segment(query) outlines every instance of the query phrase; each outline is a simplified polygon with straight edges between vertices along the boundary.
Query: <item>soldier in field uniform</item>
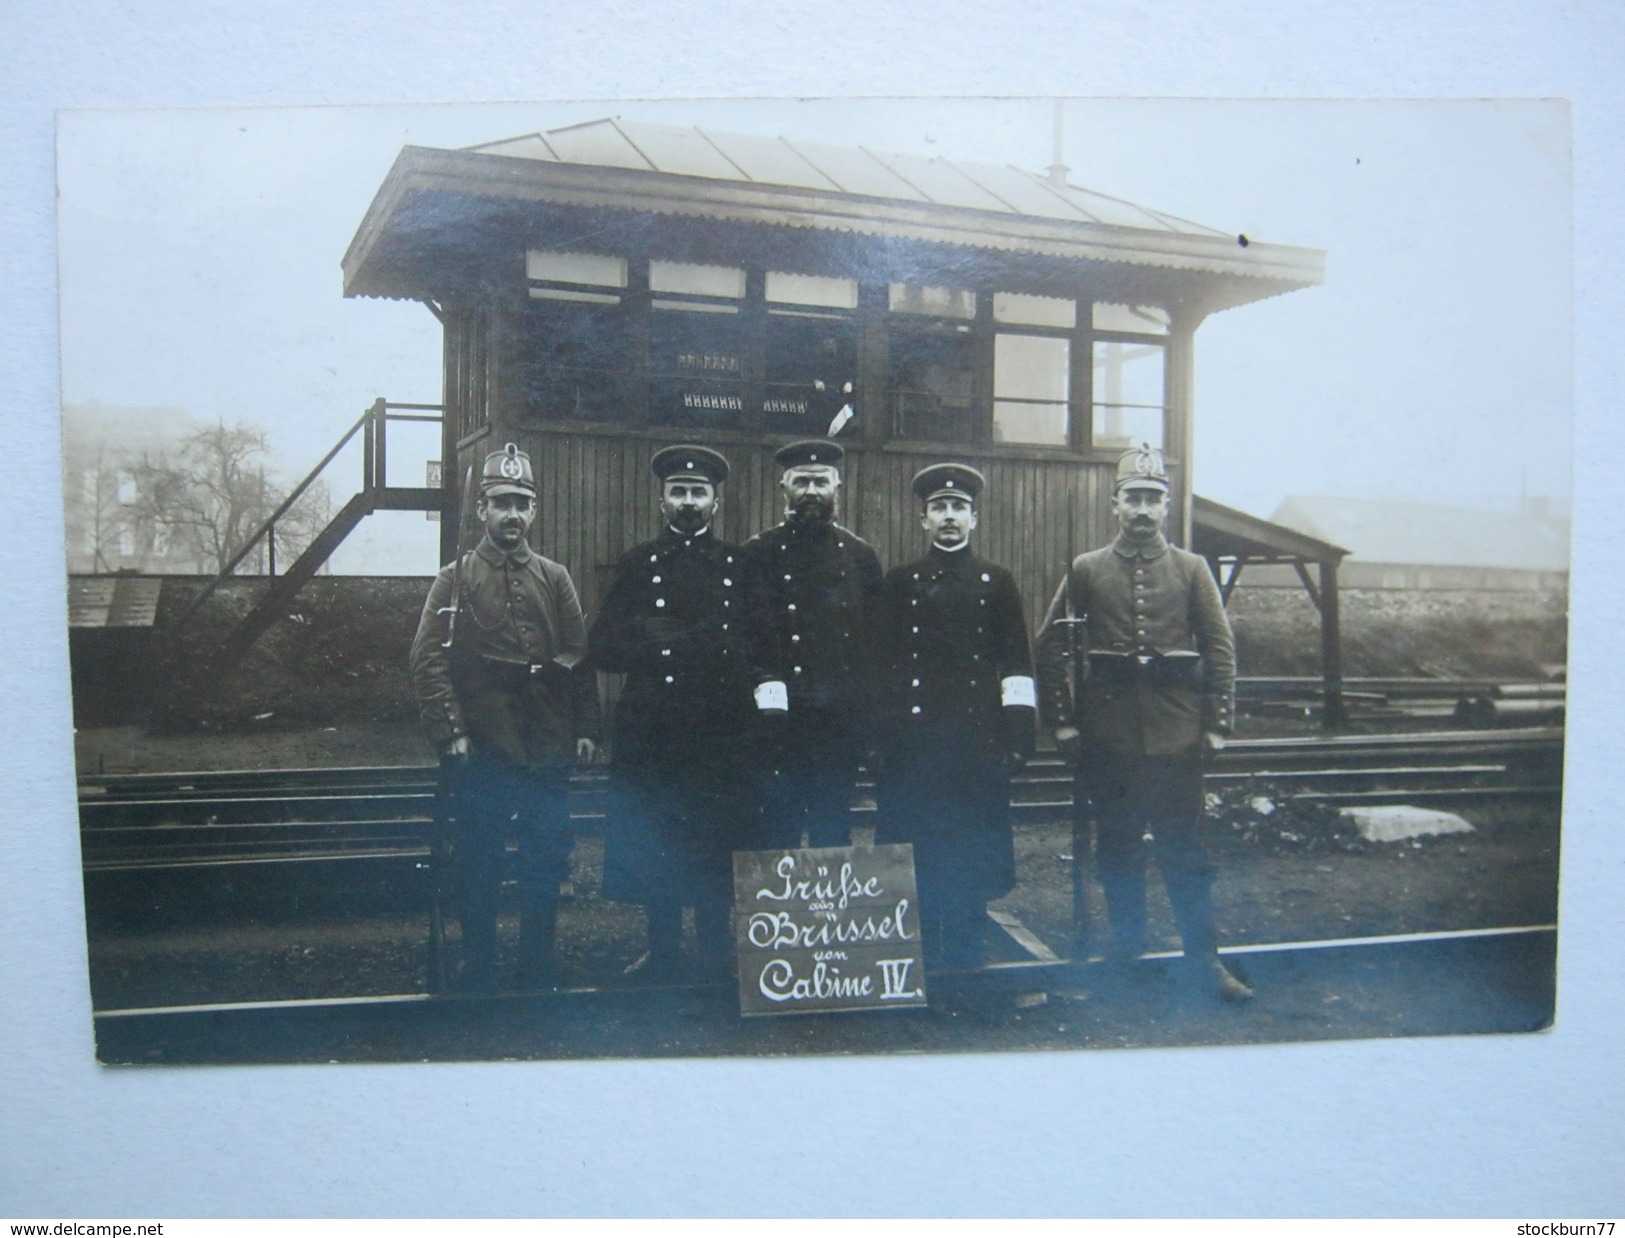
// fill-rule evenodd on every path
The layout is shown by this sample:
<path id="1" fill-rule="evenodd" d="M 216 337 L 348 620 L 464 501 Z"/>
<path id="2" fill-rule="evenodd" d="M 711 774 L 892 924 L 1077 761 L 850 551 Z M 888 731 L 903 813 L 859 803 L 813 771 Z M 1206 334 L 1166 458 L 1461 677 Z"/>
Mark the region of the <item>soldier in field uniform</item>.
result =
<path id="1" fill-rule="evenodd" d="M 1219 748 L 1231 728 L 1235 669 L 1234 644 L 1219 589 L 1204 558 L 1169 545 L 1162 533 L 1168 510 L 1168 481 L 1161 453 L 1144 446 L 1121 457 L 1112 500 L 1119 531 L 1112 545 L 1078 556 L 1060 583 L 1038 639 L 1040 688 L 1044 712 L 1061 749 L 1075 761 L 1077 811 L 1093 813 L 1097 832 L 1096 861 L 1113 933 L 1110 957 L 1124 963 L 1146 950 L 1146 834 L 1148 830 L 1180 933 L 1186 962 L 1199 983 L 1224 1001 L 1245 1001 L 1253 993 L 1219 961 L 1212 889 L 1214 870 L 1203 841 L 1203 756 Z M 1070 699 L 1071 658 L 1080 659 L 1081 699 Z"/>
<path id="2" fill-rule="evenodd" d="M 614 777 L 622 802 L 606 836 L 604 891 L 609 898 L 645 905 L 651 978 L 669 978 L 680 965 L 683 906 L 693 906 L 701 966 L 709 975 L 724 970 L 729 956 L 733 851 L 755 845 L 757 803 L 739 757 L 756 713 L 742 608 L 743 565 L 740 550 L 713 533 L 728 463 L 722 455 L 705 447 L 684 444 L 658 451 L 650 465 L 659 482 L 663 528 L 657 537 L 625 552 L 590 634 L 591 659 L 598 670 L 626 674 L 613 729 Z"/>
<path id="3" fill-rule="evenodd" d="M 567 878 L 573 841 L 568 812 L 569 773 L 576 761 L 591 761 L 598 735 L 597 697 L 589 676 L 577 671 L 587 652 L 585 623 L 576 590 L 566 569 L 531 550 L 527 536 L 536 513 L 536 485 L 529 457 L 510 444 L 484 461 L 476 511 L 485 531 L 478 545 L 441 569 L 429 593 L 411 651 L 412 678 L 425 729 L 442 755 L 456 806 L 458 831 L 453 841 L 466 985 L 477 992 L 494 988 L 497 957 L 498 894 L 504 874 L 507 839 L 516 835 L 519 845 L 520 983 L 549 984 L 556 978 L 555 939 L 560 883 Z"/>
<path id="4" fill-rule="evenodd" d="M 1036 699 L 1028 632 L 1017 587 L 1011 572 L 976 555 L 970 547 L 983 475 L 964 464 L 940 464 L 921 470 L 911 482 L 929 544 L 924 557 L 891 571 L 885 578 L 876 630 L 881 656 L 877 843 L 912 843 L 927 961 L 949 967 L 972 966 L 981 960 L 987 903 L 1010 892 L 1016 880 L 1009 812 L 1010 774 L 1032 755 Z"/>
<path id="5" fill-rule="evenodd" d="M 883 574 L 874 548 L 836 522 L 844 449 L 829 440 L 809 440 L 786 445 L 775 454 L 787 510 L 783 522 L 753 537 L 745 546 L 747 609 L 752 629 L 757 704 L 764 720 L 770 769 L 765 793 L 762 847 L 797 847 L 805 834 L 811 847 L 840 846 L 850 842 L 850 813 L 857 772 L 873 740 L 872 622 Z"/>

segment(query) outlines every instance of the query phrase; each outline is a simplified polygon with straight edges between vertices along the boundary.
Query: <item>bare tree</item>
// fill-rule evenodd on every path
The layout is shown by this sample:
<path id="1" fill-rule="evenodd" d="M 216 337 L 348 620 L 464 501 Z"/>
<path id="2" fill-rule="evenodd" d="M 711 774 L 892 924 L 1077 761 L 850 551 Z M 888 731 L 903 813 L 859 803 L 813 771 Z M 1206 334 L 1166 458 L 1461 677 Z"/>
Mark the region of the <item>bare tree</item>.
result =
<path id="1" fill-rule="evenodd" d="M 132 470 L 135 483 L 134 516 L 150 545 L 162 529 L 172 548 L 184 547 L 201 572 L 218 572 L 238 553 L 282 501 L 283 495 L 268 481 L 264 461 L 269 449 L 264 434 L 250 425 L 215 423 L 185 437 L 171 455 L 144 453 Z M 278 522 L 276 532 L 278 551 L 291 559 L 318 533 L 330 515 L 331 505 L 326 485 L 318 480 Z M 260 572 L 268 567 L 268 547 L 262 538 L 249 562 Z"/>

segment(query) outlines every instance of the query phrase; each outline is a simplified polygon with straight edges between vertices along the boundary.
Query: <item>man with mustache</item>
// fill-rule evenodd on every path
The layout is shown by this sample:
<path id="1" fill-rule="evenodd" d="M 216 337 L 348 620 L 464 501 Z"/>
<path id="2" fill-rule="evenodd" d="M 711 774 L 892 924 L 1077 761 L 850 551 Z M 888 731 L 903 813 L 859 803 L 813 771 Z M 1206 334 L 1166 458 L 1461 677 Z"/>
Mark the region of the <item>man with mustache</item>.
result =
<path id="1" fill-rule="evenodd" d="M 756 803 L 739 758 L 755 713 L 746 626 L 742 615 L 743 567 L 740 550 L 714 534 L 729 464 L 721 454 L 704 446 L 681 444 L 656 452 L 650 465 L 660 484 L 661 533 L 625 552 L 589 635 L 593 664 L 600 670 L 627 675 L 616 708 L 613 735 L 614 777 L 622 802 L 606 833 L 604 892 L 610 898 L 645 905 L 649 979 L 668 979 L 680 970 L 683 907 L 693 906 L 701 973 L 712 978 L 726 971 L 731 935 L 732 851 L 755 845 Z"/>
<path id="2" fill-rule="evenodd" d="M 1120 529 L 1112 545 L 1078 556 L 1058 588 L 1037 640 L 1040 690 L 1045 716 L 1063 753 L 1075 761 L 1075 811 L 1093 815 L 1096 828 L 1096 865 L 1113 931 L 1108 958 L 1126 966 L 1146 950 L 1147 830 L 1178 926 L 1188 971 L 1198 985 L 1223 1001 L 1245 1001 L 1254 994 L 1219 961 L 1212 889 L 1214 869 L 1203 842 L 1203 754 L 1217 750 L 1231 727 L 1235 670 L 1234 644 L 1219 589 L 1204 558 L 1169 545 L 1162 533 L 1169 502 L 1168 480 L 1161 452 L 1145 446 L 1121 456 L 1111 505 Z M 1080 700 L 1070 699 L 1070 657 L 1079 657 Z"/>
<path id="3" fill-rule="evenodd" d="M 850 842 L 850 813 L 857 771 L 872 742 L 872 619 L 882 580 L 881 563 L 872 547 L 836 522 L 844 448 L 828 440 L 807 440 L 787 445 L 775 453 L 786 509 L 783 522 L 755 536 L 744 548 L 748 613 L 753 637 L 757 708 L 769 734 L 762 845 L 767 848 L 809 846 L 843 846 Z"/>
<path id="4" fill-rule="evenodd" d="M 976 504 L 985 482 L 978 469 L 947 462 L 923 469 L 911 480 L 929 545 L 925 556 L 886 575 L 876 630 L 881 654 L 877 843 L 912 843 L 927 967 L 965 968 L 981 962 L 987 903 L 1008 893 L 1015 885 L 1015 861 L 1009 817 L 1010 776 L 1033 752 L 1036 702 L 1031 650 L 1019 591 L 1011 572 L 974 554 L 970 542 L 978 523 Z"/>
<path id="5" fill-rule="evenodd" d="M 510 443 L 484 460 L 476 513 L 485 530 L 479 545 L 439 571 L 426 602 L 411 652 L 411 672 L 424 726 L 443 758 L 457 808 L 453 866 L 462 936 L 465 986 L 476 993 L 495 990 L 499 901 L 509 835 L 518 835 L 520 924 L 518 985 L 551 985 L 558 977 L 555 943 L 560 884 L 568 878 L 573 839 L 568 812 L 569 772 L 575 761 L 591 762 L 598 734 L 597 693 L 589 677 L 576 670 L 587 654 L 586 629 L 578 595 L 566 568 L 533 552 L 526 538 L 536 515 L 536 484 L 529 456 Z"/>

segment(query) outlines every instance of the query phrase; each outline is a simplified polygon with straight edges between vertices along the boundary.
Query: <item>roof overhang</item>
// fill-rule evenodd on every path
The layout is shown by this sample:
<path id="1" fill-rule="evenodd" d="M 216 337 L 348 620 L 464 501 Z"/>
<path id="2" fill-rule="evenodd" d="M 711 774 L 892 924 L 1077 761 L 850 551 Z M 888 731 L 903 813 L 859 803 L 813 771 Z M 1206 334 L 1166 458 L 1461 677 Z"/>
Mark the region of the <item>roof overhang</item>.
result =
<path id="1" fill-rule="evenodd" d="M 1192 551 L 1209 558 L 1235 558 L 1250 561 L 1293 561 L 1338 564 L 1350 552 L 1344 548 L 1304 534 L 1288 527 L 1222 505 L 1198 496 L 1192 496 Z"/>
<path id="2" fill-rule="evenodd" d="M 1325 256 L 1318 250 L 1245 241 L 1241 238 L 1144 229 L 705 177 L 408 146 L 404 148 L 376 195 L 343 260 L 345 295 L 422 299 L 450 296 L 499 275 L 493 261 L 507 267 L 516 245 L 579 246 L 606 252 L 657 247 L 667 256 L 718 261 L 770 254 L 811 274 L 823 269 L 875 279 L 925 279 L 1022 291 L 1078 294 L 1186 309 L 1199 315 L 1321 283 Z"/>

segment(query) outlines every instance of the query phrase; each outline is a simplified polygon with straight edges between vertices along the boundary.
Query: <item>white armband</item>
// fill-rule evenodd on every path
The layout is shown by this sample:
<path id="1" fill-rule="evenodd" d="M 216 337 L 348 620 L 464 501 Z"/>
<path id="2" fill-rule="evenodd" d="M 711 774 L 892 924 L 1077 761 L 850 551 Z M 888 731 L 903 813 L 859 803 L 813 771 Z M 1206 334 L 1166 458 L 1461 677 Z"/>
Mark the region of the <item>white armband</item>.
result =
<path id="1" fill-rule="evenodd" d="M 764 711 L 788 711 L 787 687 L 783 681 L 768 681 L 757 686 L 754 695 L 758 709 Z"/>
<path id="2" fill-rule="evenodd" d="M 1022 706 L 1036 708 L 1036 693 L 1034 679 L 1029 676 L 1018 676 L 1005 677 L 1001 682 L 1001 697 L 1003 706 Z"/>

